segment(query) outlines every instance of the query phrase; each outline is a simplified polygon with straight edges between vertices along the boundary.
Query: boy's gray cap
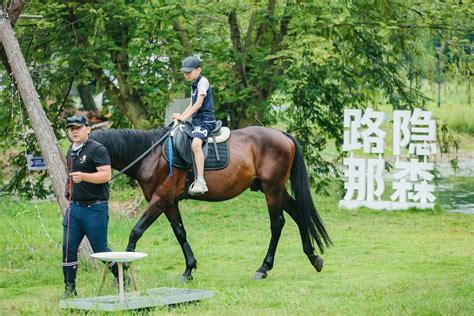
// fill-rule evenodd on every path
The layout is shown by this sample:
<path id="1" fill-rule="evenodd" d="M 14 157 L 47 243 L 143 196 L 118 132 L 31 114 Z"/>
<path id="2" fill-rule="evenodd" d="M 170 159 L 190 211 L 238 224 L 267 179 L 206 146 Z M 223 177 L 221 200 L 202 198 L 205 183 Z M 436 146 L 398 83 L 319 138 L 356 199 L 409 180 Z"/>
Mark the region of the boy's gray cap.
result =
<path id="1" fill-rule="evenodd" d="M 197 57 L 193 56 L 188 56 L 190 57 L 186 57 L 182 62 L 182 67 L 180 70 L 184 72 L 190 72 L 194 70 L 196 68 L 201 67 L 201 62 Z"/>
<path id="2" fill-rule="evenodd" d="M 89 123 L 87 117 L 83 115 L 74 115 L 76 116 L 68 117 L 67 120 L 67 128 L 69 128 L 71 126 L 89 126 Z"/>

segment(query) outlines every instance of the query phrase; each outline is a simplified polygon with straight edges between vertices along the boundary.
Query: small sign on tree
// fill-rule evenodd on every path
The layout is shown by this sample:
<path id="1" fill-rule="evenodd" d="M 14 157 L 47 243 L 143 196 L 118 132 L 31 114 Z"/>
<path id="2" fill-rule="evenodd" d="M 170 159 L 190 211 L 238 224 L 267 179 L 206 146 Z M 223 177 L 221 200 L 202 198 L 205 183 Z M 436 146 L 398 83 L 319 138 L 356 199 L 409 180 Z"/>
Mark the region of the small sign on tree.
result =
<path id="1" fill-rule="evenodd" d="M 43 170 L 47 169 L 46 164 L 42 156 L 35 156 L 32 154 L 28 154 L 27 157 L 27 162 L 28 170 L 33 171 Z"/>

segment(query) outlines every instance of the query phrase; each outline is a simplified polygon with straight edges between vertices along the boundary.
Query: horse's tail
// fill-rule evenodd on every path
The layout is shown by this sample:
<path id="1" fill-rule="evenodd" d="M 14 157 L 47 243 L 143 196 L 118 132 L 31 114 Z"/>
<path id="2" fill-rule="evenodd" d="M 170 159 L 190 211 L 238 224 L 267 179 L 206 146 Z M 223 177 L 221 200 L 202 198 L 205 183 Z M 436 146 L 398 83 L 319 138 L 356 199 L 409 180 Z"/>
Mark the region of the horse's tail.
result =
<path id="1" fill-rule="evenodd" d="M 314 245 L 313 241 L 316 242 L 322 254 L 324 251 L 324 244 L 328 247 L 333 244 L 324 226 L 323 221 L 319 215 L 314 205 L 311 194 L 308 175 L 301 147 L 296 138 L 289 134 L 285 133 L 295 144 L 295 155 L 291 171 L 291 188 L 296 201 L 297 213 L 301 220 L 301 224 L 304 225 L 304 229 L 310 236 L 311 244 Z"/>

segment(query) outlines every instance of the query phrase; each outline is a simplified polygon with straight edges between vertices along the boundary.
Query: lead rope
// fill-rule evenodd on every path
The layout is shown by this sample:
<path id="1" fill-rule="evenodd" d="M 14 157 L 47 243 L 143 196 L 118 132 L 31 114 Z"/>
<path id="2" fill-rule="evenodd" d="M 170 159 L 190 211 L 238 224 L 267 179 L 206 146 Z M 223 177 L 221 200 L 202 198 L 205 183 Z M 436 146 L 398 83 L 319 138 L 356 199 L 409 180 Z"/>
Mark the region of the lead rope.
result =
<path id="1" fill-rule="evenodd" d="M 73 171 L 73 164 L 71 156 L 69 154 L 69 167 L 71 168 L 68 168 L 69 175 L 68 202 L 67 216 L 66 235 L 66 244 L 65 259 L 65 263 L 68 263 L 68 252 L 69 232 L 70 217 L 72 198 L 72 176 L 70 175 Z"/>

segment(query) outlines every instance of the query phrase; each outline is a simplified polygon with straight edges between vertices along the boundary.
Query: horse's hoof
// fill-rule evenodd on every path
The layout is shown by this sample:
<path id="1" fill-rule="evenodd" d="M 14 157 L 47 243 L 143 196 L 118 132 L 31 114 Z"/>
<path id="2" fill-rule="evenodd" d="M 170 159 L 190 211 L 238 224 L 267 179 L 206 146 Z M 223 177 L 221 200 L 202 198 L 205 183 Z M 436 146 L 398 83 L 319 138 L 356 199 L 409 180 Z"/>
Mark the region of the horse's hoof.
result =
<path id="1" fill-rule="evenodd" d="M 324 262 L 323 260 L 320 256 L 316 255 L 311 261 L 311 262 L 313 266 L 316 270 L 317 272 L 321 272 L 321 271 L 323 268 Z"/>
<path id="2" fill-rule="evenodd" d="M 261 272 L 257 271 L 254 276 L 253 279 L 256 280 L 261 280 L 267 278 L 267 273 L 265 272 Z"/>
<path id="3" fill-rule="evenodd" d="M 185 276 L 187 275 L 183 275 L 179 278 L 179 282 L 183 283 L 192 281 L 193 280 L 193 276 L 191 275 Z"/>
<path id="4" fill-rule="evenodd" d="M 124 271 L 127 271 L 129 269 L 130 265 L 130 263 L 126 262 L 125 263 L 124 261 L 123 266 Z"/>

